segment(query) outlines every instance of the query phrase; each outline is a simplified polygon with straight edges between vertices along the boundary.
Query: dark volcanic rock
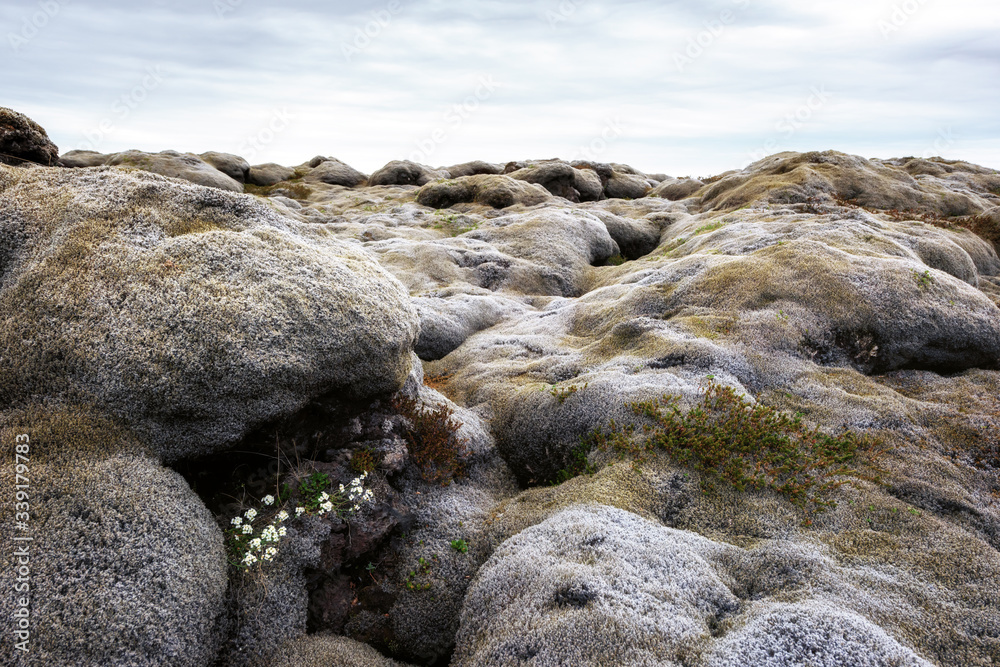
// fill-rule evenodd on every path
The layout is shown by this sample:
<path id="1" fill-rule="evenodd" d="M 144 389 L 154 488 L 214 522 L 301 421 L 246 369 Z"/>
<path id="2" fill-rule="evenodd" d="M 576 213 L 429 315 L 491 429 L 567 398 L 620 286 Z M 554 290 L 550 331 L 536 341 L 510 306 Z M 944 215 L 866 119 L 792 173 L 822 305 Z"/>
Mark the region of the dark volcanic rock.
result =
<path id="1" fill-rule="evenodd" d="M 27 163 L 54 166 L 59 163 L 59 150 L 51 141 L 43 128 L 25 115 L 5 107 L 0 107 L 0 163 L 17 166 L 22 166 Z"/>

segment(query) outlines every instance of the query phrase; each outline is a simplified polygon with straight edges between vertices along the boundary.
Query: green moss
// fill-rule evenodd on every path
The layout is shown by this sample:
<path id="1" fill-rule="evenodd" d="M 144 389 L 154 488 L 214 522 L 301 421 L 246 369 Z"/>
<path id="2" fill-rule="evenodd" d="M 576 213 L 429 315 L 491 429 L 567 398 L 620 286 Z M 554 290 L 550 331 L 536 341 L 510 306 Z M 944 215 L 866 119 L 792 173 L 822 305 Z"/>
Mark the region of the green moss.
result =
<path id="1" fill-rule="evenodd" d="M 574 455 L 576 459 L 595 448 L 613 452 L 638 464 L 661 454 L 700 473 L 703 492 L 713 492 L 718 481 L 741 491 L 770 488 L 805 509 L 821 509 L 835 504 L 826 498 L 827 492 L 848 482 L 850 477 L 877 481 L 879 469 L 869 465 L 872 475 L 858 470 L 861 451 L 874 451 L 878 442 L 870 437 L 849 432 L 834 436 L 805 427 L 799 415 L 791 416 L 766 406 L 751 403 L 730 388 L 710 383 L 701 402 L 684 414 L 678 406 L 678 396 L 666 396 L 661 399 L 630 403 L 631 410 L 644 422 L 641 429 L 634 426 L 619 428 L 612 422 L 608 428 L 596 430 L 584 438 L 581 450 Z"/>
<path id="2" fill-rule="evenodd" d="M 569 455 L 569 461 L 565 468 L 558 471 L 552 484 L 557 485 L 583 474 L 592 475 L 597 472 L 597 467 L 593 465 L 589 462 L 589 454 L 592 449 L 592 445 L 585 437 L 580 444 L 570 450 Z"/>
<path id="3" fill-rule="evenodd" d="M 705 233 L 719 229 L 727 224 L 725 222 L 720 220 L 698 227 L 693 234 L 697 235 Z"/>
<path id="4" fill-rule="evenodd" d="M 456 214 L 446 213 L 439 209 L 435 214 L 435 223 L 431 226 L 433 229 L 441 231 L 453 237 L 472 231 L 478 228 L 478 223 L 467 224 L 470 220 L 468 217 Z"/>

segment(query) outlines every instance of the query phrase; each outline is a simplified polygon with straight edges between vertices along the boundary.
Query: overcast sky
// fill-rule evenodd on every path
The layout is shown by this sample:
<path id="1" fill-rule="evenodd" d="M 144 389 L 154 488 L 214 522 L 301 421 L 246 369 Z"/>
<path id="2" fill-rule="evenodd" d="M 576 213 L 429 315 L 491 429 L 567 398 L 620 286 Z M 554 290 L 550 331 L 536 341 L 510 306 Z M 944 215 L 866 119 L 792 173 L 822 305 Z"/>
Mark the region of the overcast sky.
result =
<path id="1" fill-rule="evenodd" d="M 291 1 L 281 5 L 260 0 L 5 0 L 0 7 L 0 104 L 24 112 L 45 127 L 62 152 L 84 147 L 107 153 L 126 149 L 234 152 L 255 163 L 299 164 L 318 154 L 337 157 L 368 173 L 392 159 L 413 159 L 440 167 L 477 158 L 498 162 L 556 157 L 625 162 L 650 173 L 712 175 L 783 150 L 836 150 L 873 157 L 942 155 L 1000 168 L 1000 4 L 995 0 L 721 0 L 708 2 L 569 0 L 401 0 L 369 2 Z"/>

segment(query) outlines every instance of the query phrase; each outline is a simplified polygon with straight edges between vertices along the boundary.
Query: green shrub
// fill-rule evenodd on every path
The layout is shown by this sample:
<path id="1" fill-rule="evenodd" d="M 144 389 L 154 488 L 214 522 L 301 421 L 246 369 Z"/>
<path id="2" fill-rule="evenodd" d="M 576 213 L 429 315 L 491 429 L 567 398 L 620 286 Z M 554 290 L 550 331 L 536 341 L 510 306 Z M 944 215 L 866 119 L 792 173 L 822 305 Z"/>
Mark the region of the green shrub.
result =
<path id="1" fill-rule="evenodd" d="M 872 467 L 873 476 L 852 468 L 861 450 L 873 450 L 877 442 L 871 437 L 848 432 L 832 436 L 804 425 L 799 415 L 791 416 L 766 406 L 751 403 L 730 388 L 710 383 L 702 401 L 685 414 L 679 409 L 677 396 L 631 403 L 631 410 L 645 421 L 639 433 L 634 425 L 620 430 L 612 421 L 609 429 L 599 429 L 583 439 L 578 457 L 594 448 L 616 451 L 621 459 L 630 458 L 637 463 L 662 453 L 679 464 L 692 467 L 701 474 L 701 488 L 706 493 L 715 489 L 715 482 L 724 482 L 738 490 L 770 488 L 802 507 L 824 508 L 835 504 L 824 498 L 824 493 L 847 482 L 846 477 L 877 481 L 877 468 Z"/>
<path id="2" fill-rule="evenodd" d="M 569 457 L 570 460 L 567 466 L 556 473 L 556 477 L 552 484 L 557 485 L 583 474 L 591 475 L 597 472 L 597 468 L 589 462 L 588 457 L 593 445 L 585 439 L 578 445 L 570 450 Z"/>

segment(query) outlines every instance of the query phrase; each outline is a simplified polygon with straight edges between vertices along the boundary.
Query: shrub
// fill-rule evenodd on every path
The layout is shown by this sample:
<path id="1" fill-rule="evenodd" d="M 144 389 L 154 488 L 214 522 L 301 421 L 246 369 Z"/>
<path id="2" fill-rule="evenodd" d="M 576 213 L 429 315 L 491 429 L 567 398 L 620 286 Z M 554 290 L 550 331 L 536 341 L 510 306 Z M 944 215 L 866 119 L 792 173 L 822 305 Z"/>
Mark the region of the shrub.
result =
<path id="1" fill-rule="evenodd" d="M 597 468 L 589 462 L 588 457 L 592 447 L 585 437 L 580 444 L 570 450 L 569 457 L 569 462 L 567 466 L 557 472 L 553 485 L 557 485 L 583 474 L 591 475 L 597 472 Z"/>
<path id="2" fill-rule="evenodd" d="M 678 463 L 692 467 L 701 473 L 701 486 L 704 493 L 713 490 L 716 481 L 723 481 L 738 490 L 772 488 L 798 506 L 822 508 L 836 504 L 823 497 L 824 493 L 847 482 L 844 476 L 877 481 L 877 475 L 868 475 L 852 468 L 861 449 L 874 449 L 877 442 L 871 437 L 850 432 L 832 436 L 803 424 L 800 415 L 791 416 L 766 406 L 751 403 L 730 388 L 710 383 L 701 402 L 686 413 L 681 413 L 676 395 L 629 404 L 634 413 L 646 420 L 638 437 L 634 426 L 619 430 L 612 421 L 609 430 L 599 429 L 583 439 L 581 452 L 595 448 L 616 450 L 620 458 L 630 457 L 637 463 L 662 452 Z"/>
<path id="3" fill-rule="evenodd" d="M 412 427 L 407 429 L 406 436 L 409 451 L 414 460 L 421 469 L 422 475 L 426 481 L 447 486 L 452 480 L 465 476 L 465 460 L 468 456 L 467 441 L 454 435 L 460 426 L 453 417 L 453 411 L 448 406 L 432 407 L 421 407 L 416 399 L 399 396 L 393 400 L 393 407 L 411 423 Z"/>

